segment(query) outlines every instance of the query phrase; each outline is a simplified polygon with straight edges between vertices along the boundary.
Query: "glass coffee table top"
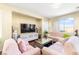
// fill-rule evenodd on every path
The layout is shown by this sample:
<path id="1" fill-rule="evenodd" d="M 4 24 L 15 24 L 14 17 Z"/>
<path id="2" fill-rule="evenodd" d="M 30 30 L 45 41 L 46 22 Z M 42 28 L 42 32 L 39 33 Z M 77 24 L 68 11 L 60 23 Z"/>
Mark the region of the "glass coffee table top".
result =
<path id="1" fill-rule="evenodd" d="M 49 38 L 45 39 L 47 38 L 41 38 L 43 39 L 39 39 L 36 41 L 40 44 L 45 44 L 53 40 Z"/>

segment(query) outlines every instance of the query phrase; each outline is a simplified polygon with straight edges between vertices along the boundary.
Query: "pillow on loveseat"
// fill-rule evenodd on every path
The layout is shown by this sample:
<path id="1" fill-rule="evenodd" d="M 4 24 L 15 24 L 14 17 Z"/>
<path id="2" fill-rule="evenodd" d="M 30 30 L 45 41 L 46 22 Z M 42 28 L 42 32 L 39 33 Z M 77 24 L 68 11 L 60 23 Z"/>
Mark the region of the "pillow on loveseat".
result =
<path id="1" fill-rule="evenodd" d="M 72 36 L 70 34 L 66 33 L 64 33 L 63 37 L 66 38 L 70 38 Z"/>
<path id="2" fill-rule="evenodd" d="M 18 39 L 18 47 L 21 52 L 22 53 L 28 51 L 28 42 L 26 42 L 22 39 Z"/>

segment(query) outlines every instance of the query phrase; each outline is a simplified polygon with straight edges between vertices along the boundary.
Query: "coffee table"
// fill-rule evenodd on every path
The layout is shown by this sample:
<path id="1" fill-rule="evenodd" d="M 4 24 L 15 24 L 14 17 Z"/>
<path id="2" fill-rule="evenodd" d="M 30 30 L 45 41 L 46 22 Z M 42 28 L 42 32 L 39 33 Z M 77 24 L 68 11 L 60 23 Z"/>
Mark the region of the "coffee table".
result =
<path id="1" fill-rule="evenodd" d="M 52 39 L 49 38 L 45 39 L 47 38 L 44 38 L 36 40 L 36 46 L 40 48 L 46 47 L 50 47 L 48 46 L 52 45 Z"/>

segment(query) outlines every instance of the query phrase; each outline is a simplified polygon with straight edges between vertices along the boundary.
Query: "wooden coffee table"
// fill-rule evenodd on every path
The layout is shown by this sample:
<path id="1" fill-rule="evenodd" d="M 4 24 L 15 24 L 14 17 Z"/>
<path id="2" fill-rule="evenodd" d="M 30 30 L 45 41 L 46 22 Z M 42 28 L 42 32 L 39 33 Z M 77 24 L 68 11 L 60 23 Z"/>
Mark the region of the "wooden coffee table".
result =
<path id="1" fill-rule="evenodd" d="M 36 40 L 36 46 L 40 48 L 46 47 L 50 47 L 48 46 L 52 45 L 52 39 L 49 38 L 45 39 L 47 38 L 44 38 Z"/>

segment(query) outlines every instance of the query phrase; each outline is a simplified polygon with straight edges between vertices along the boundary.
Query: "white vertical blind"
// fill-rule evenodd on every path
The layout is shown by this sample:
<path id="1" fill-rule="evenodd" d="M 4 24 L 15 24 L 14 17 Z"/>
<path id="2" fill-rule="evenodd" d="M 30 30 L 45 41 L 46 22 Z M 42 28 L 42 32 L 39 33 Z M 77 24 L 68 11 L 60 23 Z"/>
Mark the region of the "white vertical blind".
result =
<path id="1" fill-rule="evenodd" d="M 52 30 L 57 32 L 58 30 L 59 32 L 59 25 L 57 21 L 53 23 L 53 29 Z"/>
<path id="2" fill-rule="evenodd" d="M 0 39 L 2 36 L 2 20 L 1 17 L 2 19 L 1 15 L 2 13 L 0 11 Z"/>
<path id="3" fill-rule="evenodd" d="M 46 20 L 44 24 L 45 31 L 48 31 L 48 21 Z"/>
<path id="4" fill-rule="evenodd" d="M 44 31 L 48 31 L 48 19 L 45 19 L 41 22 L 43 22 L 42 25 L 43 32 Z"/>

